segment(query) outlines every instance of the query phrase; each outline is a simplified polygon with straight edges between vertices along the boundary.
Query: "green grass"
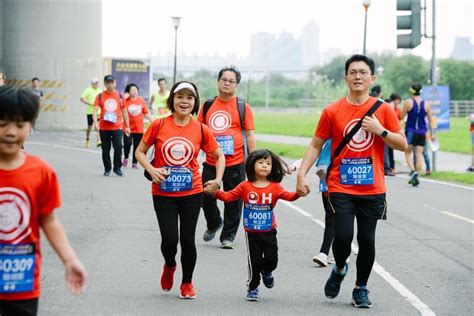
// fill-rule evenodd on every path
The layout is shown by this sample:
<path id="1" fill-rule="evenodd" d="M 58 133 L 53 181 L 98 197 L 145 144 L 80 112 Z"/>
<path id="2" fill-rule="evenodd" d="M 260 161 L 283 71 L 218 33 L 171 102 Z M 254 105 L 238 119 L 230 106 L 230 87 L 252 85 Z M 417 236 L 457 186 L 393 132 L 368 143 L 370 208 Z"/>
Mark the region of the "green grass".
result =
<path id="1" fill-rule="evenodd" d="M 256 112 L 254 115 L 255 129 L 256 133 L 271 134 L 293 136 L 312 137 L 319 120 L 319 114 L 313 113 L 305 113 L 307 114 L 298 113 Z"/>
<path id="2" fill-rule="evenodd" d="M 302 146 L 286 144 L 283 144 L 267 142 L 257 141 L 257 148 L 265 148 L 269 149 L 279 156 L 292 158 L 297 159 L 303 158 L 303 156 L 306 150 L 306 147 Z"/>
<path id="3" fill-rule="evenodd" d="M 296 136 L 312 137 L 319 119 L 319 114 L 313 113 L 297 113 L 257 112 L 254 115 L 256 133 Z M 471 152 L 471 145 L 469 127 L 470 122 L 464 118 L 455 117 L 451 119 L 451 124 L 450 131 L 437 133 L 440 144 L 440 150 L 452 152 L 470 154 Z"/>
<path id="4" fill-rule="evenodd" d="M 455 117 L 457 118 L 451 118 L 450 123 L 450 131 L 444 132 L 438 132 L 437 134 L 440 144 L 440 150 L 445 151 L 461 153 L 470 154 L 471 152 L 471 144 L 469 128 L 471 122 L 464 118 Z"/>
<path id="5" fill-rule="evenodd" d="M 434 179 L 443 181 L 447 181 L 461 183 L 470 185 L 474 185 L 474 174 L 472 173 L 467 173 L 469 172 L 463 173 L 448 172 L 442 171 L 444 172 L 432 172 L 430 176 L 425 178 L 430 179 Z"/>

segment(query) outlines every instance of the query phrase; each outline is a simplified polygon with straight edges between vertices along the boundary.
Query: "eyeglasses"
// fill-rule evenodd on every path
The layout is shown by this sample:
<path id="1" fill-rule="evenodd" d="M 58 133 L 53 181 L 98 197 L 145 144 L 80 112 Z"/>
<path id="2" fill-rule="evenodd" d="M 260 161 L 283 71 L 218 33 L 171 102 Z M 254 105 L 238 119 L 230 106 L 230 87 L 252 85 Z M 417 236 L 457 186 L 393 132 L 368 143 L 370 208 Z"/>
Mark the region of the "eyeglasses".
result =
<path id="1" fill-rule="evenodd" d="M 352 70 L 347 73 L 347 76 L 352 77 L 357 77 L 355 76 L 360 75 L 361 77 L 365 77 L 370 76 L 370 72 L 369 72 L 365 70 L 358 71 L 354 70 Z"/>
<path id="2" fill-rule="evenodd" d="M 235 80 L 230 80 L 225 78 L 221 78 L 220 80 L 225 83 L 227 83 L 231 85 L 233 85 L 237 83 Z"/>

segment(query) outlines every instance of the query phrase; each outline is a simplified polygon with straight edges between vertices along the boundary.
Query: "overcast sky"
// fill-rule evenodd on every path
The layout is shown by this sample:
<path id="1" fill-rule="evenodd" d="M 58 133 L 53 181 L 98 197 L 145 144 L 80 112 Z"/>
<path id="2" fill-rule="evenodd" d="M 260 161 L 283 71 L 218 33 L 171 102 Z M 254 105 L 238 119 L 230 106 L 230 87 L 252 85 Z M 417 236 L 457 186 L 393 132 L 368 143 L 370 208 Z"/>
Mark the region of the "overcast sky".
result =
<path id="1" fill-rule="evenodd" d="M 192 54 L 225 55 L 233 53 L 240 57 L 248 57 L 250 50 L 250 36 L 258 31 L 278 34 L 284 31 L 292 33 L 299 39 L 304 25 L 313 20 L 320 27 L 320 51 L 323 53 L 331 48 L 338 48 L 344 53 L 350 53 L 355 50 L 362 51 L 364 18 L 364 10 L 361 0 L 242 0 L 238 1 L 224 0 L 213 0 L 204 2 L 177 0 L 172 1 L 158 0 L 119 1 L 113 0 L 103 0 L 103 55 L 118 57 L 146 57 L 149 53 L 165 55 L 169 52 L 174 52 L 174 28 L 170 16 L 182 16 L 181 24 L 178 30 L 178 53 Z M 470 37 L 472 44 L 474 31 L 473 12 L 473 0 L 436 0 L 437 36 L 437 54 L 439 58 L 449 57 L 453 47 L 455 36 Z M 368 13 L 367 52 L 396 49 L 396 0 L 372 0 Z M 431 55 L 431 39 L 423 39 L 421 45 L 411 52 L 429 59 Z M 428 0 L 428 34 L 431 34 L 431 10 L 433 0 Z"/>

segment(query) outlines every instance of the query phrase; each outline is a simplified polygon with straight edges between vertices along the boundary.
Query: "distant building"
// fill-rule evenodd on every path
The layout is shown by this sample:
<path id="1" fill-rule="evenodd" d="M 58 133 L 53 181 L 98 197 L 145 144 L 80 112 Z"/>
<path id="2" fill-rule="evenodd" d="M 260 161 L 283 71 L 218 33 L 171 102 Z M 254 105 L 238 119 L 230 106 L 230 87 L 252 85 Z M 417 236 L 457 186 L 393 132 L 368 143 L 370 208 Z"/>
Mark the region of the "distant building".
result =
<path id="1" fill-rule="evenodd" d="M 452 58 L 457 60 L 474 61 L 474 45 L 470 43 L 470 38 L 468 37 L 456 37 L 455 40 L 454 48 L 450 56 Z"/>

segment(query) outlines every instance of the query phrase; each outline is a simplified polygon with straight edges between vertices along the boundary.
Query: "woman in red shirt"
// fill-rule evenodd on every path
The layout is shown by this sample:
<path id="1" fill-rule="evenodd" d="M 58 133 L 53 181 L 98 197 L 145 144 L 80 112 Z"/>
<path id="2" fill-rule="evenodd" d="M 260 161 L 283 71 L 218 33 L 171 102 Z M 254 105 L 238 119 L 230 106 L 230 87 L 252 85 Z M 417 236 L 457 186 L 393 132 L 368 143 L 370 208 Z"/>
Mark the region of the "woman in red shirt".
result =
<path id="1" fill-rule="evenodd" d="M 216 158 L 216 178 L 209 184 L 217 189 L 222 179 L 225 166 L 225 157 L 208 127 L 192 119 L 191 115 L 198 113 L 200 104 L 197 89 L 193 83 L 183 81 L 175 84 L 172 88 L 167 104 L 172 115 L 154 121 L 147 130 L 136 152 L 136 158 L 151 176 L 153 201 L 162 239 L 161 248 L 165 261 L 161 282 L 163 290 L 168 291 L 172 288 L 176 263 L 175 258 L 177 251 L 178 239 L 181 246 L 181 262 L 183 273 L 180 297 L 190 299 L 196 298 L 192 280 L 192 276 L 197 256 L 195 244 L 195 232 L 202 202 L 203 188 L 197 158 L 200 150 Z M 150 146 L 154 146 L 154 165 L 150 163 L 145 156 Z"/>

